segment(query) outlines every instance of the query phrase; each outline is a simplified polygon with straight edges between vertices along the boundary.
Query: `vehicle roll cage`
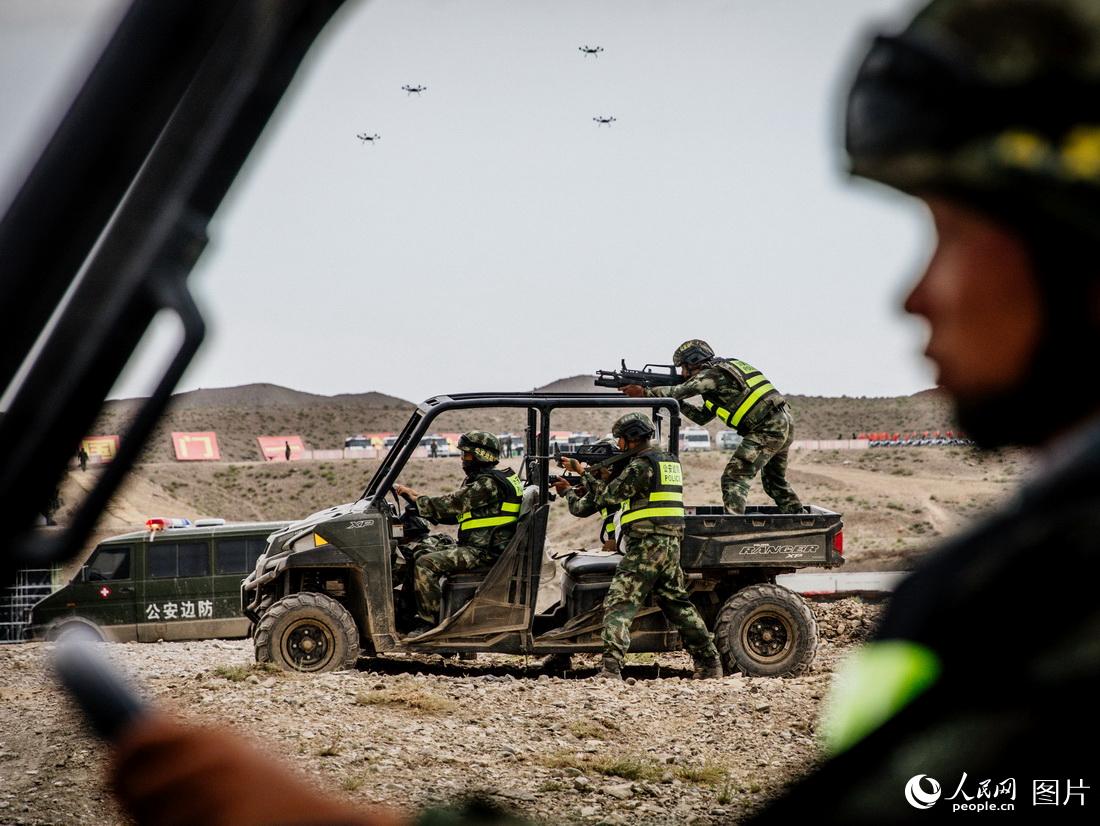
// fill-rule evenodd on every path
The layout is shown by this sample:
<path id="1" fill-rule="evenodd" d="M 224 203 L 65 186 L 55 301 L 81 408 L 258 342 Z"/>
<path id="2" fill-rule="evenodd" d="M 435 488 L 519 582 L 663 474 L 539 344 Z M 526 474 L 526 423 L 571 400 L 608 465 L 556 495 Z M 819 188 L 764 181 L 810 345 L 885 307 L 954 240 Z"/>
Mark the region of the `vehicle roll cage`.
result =
<path id="1" fill-rule="evenodd" d="M 435 419 L 447 411 L 486 408 L 527 408 L 528 420 L 525 430 L 525 460 L 528 470 L 528 480 L 537 479 L 540 506 L 548 501 L 547 480 L 549 472 L 550 436 L 550 411 L 561 408 L 648 408 L 657 425 L 657 439 L 661 438 L 661 409 L 668 410 L 669 451 L 678 454 L 680 411 L 678 400 L 671 398 L 632 398 L 620 394 L 598 393 L 466 393 L 431 397 L 419 405 L 403 428 L 396 442 L 370 480 L 360 499 L 384 496 L 393 484 Z"/>

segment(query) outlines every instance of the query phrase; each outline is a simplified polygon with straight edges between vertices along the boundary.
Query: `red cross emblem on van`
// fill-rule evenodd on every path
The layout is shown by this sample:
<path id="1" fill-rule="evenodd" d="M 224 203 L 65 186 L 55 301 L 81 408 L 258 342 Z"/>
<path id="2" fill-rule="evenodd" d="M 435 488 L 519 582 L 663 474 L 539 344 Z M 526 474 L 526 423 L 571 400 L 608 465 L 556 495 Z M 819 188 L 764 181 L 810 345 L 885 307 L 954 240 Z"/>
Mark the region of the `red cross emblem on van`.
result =
<path id="1" fill-rule="evenodd" d="M 104 585 L 98 591 L 99 595 L 104 599 L 108 598 L 111 594 L 111 590 L 108 586 Z"/>

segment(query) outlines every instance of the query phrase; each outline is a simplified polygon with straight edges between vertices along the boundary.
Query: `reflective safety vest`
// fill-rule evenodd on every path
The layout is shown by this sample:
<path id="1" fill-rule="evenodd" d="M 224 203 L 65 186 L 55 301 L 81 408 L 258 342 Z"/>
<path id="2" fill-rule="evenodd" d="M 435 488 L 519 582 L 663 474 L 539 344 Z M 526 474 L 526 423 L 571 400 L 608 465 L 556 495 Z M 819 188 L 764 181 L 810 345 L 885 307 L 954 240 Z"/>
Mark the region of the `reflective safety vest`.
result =
<path id="1" fill-rule="evenodd" d="M 718 418 L 734 429 L 738 429 L 745 416 L 765 400 L 779 396 L 779 401 L 784 401 L 778 391 L 759 370 L 745 362 L 735 359 L 720 361 L 715 366 L 744 383 L 747 389 L 738 399 L 731 410 L 709 399 L 704 396 L 704 407 Z"/>
<path id="2" fill-rule="evenodd" d="M 486 515 L 474 517 L 472 510 L 465 512 L 458 517 L 459 534 L 460 538 L 464 532 L 482 528 L 493 528 L 516 523 L 519 518 L 523 492 L 523 484 L 513 470 L 504 471 L 493 468 L 486 471 L 487 475 L 491 475 L 504 495 L 495 510 Z"/>
<path id="3" fill-rule="evenodd" d="M 615 538 L 617 526 L 616 523 L 616 514 L 622 510 L 629 506 L 629 500 L 624 500 L 618 504 L 601 508 L 600 513 L 603 520 L 600 537 L 602 539 Z"/>
<path id="4" fill-rule="evenodd" d="M 658 524 L 684 526 L 683 483 L 681 466 L 676 457 L 654 448 L 643 451 L 638 455 L 650 463 L 653 469 L 651 487 L 647 495 L 630 501 L 623 510 L 620 519 L 620 527 L 624 528 L 635 521 L 646 520 Z"/>

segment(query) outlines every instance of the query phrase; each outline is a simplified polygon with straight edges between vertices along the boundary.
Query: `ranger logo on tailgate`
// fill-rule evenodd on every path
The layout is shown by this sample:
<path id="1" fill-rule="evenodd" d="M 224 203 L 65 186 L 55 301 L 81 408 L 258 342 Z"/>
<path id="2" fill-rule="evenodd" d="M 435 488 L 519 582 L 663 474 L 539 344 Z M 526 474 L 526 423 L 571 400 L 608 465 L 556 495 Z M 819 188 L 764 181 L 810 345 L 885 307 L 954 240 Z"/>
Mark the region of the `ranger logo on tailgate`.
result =
<path id="1" fill-rule="evenodd" d="M 811 554 L 815 554 L 821 551 L 821 546 L 817 544 L 789 545 L 776 545 L 765 543 L 756 543 L 744 547 L 739 551 L 740 555 L 758 556 L 783 555 L 787 558 L 796 558 Z"/>

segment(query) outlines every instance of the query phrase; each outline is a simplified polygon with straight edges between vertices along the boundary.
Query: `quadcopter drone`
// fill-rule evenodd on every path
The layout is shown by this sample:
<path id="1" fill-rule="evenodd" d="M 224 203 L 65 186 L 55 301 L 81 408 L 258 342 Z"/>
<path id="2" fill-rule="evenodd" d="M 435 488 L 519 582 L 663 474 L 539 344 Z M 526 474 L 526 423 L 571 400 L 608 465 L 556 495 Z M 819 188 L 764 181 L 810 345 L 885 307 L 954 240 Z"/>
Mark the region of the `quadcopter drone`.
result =
<path id="1" fill-rule="evenodd" d="M 584 45 L 577 48 L 587 57 L 590 55 L 597 57 L 600 52 L 604 51 L 603 47 L 599 46 L 591 47 L 593 46 Z"/>
<path id="2" fill-rule="evenodd" d="M 376 133 L 371 135 L 364 133 L 360 133 L 355 136 L 364 143 L 372 143 L 380 139 L 380 135 Z"/>
<path id="3" fill-rule="evenodd" d="M 414 93 L 418 95 L 424 91 L 426 91 L 427 87 L 423 85 L 405 85 L 400 88 L 407 92 L 407 96 Z"/>
<path id="4" fill-rule="evenodd" d="M 614 116 L 605 116 L 600 115 L 593 117 L 593 121 L 595 121 L 598 126 L 609 125 L 617 120 Z"/>

